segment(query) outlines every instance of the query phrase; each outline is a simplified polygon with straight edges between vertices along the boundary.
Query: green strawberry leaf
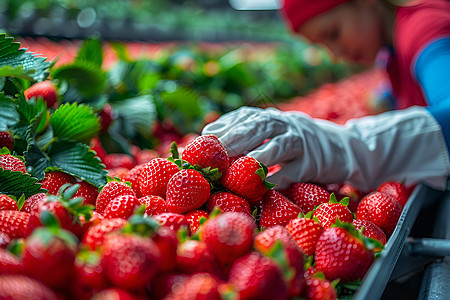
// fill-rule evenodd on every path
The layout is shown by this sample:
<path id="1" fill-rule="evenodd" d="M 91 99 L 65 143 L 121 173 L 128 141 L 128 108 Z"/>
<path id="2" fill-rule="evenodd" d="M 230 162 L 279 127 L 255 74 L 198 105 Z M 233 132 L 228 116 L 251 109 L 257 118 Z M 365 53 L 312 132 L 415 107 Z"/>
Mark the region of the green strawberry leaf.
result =
<path id="1" fill-rule="evenodd" d="M 73 140 L 85 143 L 89 143 L 90 139 L 97 135 L 100 129 L 100 125 L 98 117 L 95 114 L 92 107 L 82 104 L 79 105 L 76 103 L 71 104 L 67 103 L 60 106 L 51 116 L 49 121 L 53 129 L 53 137 L 60 139 L 66 139 Z"/>
<path id="2" fill-rule="evenodd" d="M 17 124 L 14 128 L 14 132 L 25 139 L 25 133 L 27 130 L 33 119 L 40 115 L 40 120 L 36 128 L 36 133 L 42 132 L 47 126 L 49 115 L 46 104 L 40 96 L 39 99 L 30 99 L 28 102 L 23 95 L 19 95 L 17 102 L 17 111 L 19 115 L 19 120 Z"/>
<path id="3" fill-rule="evenodd" d="M 4 93 L 0 93 L 0 131 L 6 131 L 9 127 L 14 125 L 18 122 L 19 118 L 19 115 L 17 111 L 16 105 L 13 100 L 7 97 L 6 97 Z"/>
<path id="4" fill-rule="evenodd" d="M 50 66 L 50 62 L 46 62 L 46 58 L 38 56 L 32 52 L 27 52 L 26 49 L 20 49 L 20 43 L 14 42 L 14 38 L 9 37 L 4 33 L 0 35 L 0 77 L 12 76 L 10 77 L 20 78 L 32 81 L 44 81 L 48 76 L 48 70 Z"/>
<path id="5" fill-rule="evenodd" d="M 15 171 L 5 170 L 2 168 L 0 168 L 0 194 L 12 195 L 20 199 L 23 194 L 27 198 L 35 194 L 40 193 L 44 193 L 47 191 L 41 188 L 42 184 L 38 183 L 38 179 L 31 177 L 31 175 L 23 173 L 19 171 Z"/>
<path id="6" fill-rule="evenodd" d="M 98 38 L 91 38 L 83 41 L 83 43 L 77 54 L 76 59 L 75 57 L 75 62 L 79 62 L 83 63 L 83 62 L 87 61 L 91 63 L 99 68 L 101 68 L 103 61 L 103 55 L 102 44 Z"/>

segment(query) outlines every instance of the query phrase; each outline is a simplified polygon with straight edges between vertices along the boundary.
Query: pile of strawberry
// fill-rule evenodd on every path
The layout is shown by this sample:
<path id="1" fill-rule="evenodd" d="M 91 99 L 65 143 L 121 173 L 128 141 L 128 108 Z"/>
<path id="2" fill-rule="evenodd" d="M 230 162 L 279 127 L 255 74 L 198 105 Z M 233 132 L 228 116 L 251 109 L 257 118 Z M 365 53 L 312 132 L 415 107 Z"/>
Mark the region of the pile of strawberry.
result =
<path id="1" fill-rule="evenodd" d="M 355 281 L 362 279 L 379 251 L 393 232 L 410 192 L 403 184 L 394 181 L 384 183 L 375 191 L 365 195 L 345 183 L 323 186 L 310 183 L 294 183 L 287 190 L 277 191 L 266 179 L 268 169 L 250 156 L 228 157 L 226 149 L 214 135 L 199 136 L 184 147 L 180 160 L 176 144 L 172 149 L 172 157 L 166 158 L 158 157 L 132 168 L 122 180 L 110 178 L 109 182 L 99 190 L 89 184 L 60 171 L 47 172 L 41 186 L 49 192 L 36 194 L 26 199 L 17 199 L 0 194 L 0 299 L 108 299 L 113 296 L 119 299 L 291 299 L 299 296 L 308 299 L 335 299 L 355 286 Z M 24 162 L 9 154 L 1 154 L 0 169 L 26 173 Z"/>

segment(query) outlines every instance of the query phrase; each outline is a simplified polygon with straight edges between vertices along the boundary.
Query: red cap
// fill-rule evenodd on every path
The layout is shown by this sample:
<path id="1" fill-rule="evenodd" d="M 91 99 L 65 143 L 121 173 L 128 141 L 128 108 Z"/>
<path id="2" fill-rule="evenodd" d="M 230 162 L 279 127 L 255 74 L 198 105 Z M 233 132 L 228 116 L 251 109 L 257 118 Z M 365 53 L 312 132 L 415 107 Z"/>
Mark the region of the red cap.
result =
<path id="1" fill-rule="evenodd" d="M 341 4 L 350 1 L 348 0 L 285 0 L 282 9 L 282 14 L 285 20 L 289 27 L 292 31 L 297 32 L 301 25 L 313 17 L 314 17 Z"/>

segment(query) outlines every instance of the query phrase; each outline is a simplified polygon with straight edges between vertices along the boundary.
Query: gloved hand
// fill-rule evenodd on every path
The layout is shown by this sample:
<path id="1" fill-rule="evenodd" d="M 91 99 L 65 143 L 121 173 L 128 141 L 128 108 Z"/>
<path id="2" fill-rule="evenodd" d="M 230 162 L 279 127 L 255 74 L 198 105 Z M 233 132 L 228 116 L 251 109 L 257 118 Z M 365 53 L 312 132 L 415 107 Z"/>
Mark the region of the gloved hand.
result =
<path id="1" fill-rule="evenodd" d="M 314 119 L 301 112 L 284 112 L 271 108 L 265 109 L 242 107 L 221 117 L 216 121 L 204 127 L 202 134 L 215 134 L 225 146 L 230 156 L 245 154 L 252 156 L 267 166 L 280 164 L 281 170 L 269 177 L 268 181 L 278 184 L 278 189 L 283 189 L 296 182 L 335 183 L 348 182 L 363 191 L 374 189 L 383 182 L 389 180 L 405 180 L 406 184 L 422 182 L 439 189 L 445 189 L 450 171 L 449 154 L 439 125 L 425 108 L 417 107 L 351 120 L 343 126 L 324 120 Z M 268 142 L 262 143 L 269 138 Z"/>

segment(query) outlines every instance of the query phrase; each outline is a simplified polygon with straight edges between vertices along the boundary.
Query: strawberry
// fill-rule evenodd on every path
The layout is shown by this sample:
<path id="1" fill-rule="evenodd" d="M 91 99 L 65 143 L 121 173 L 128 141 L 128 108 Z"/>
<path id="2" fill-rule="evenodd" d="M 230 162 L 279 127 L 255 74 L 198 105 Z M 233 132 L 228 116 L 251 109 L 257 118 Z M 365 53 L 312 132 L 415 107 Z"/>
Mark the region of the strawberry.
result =
<path id="1" fill-rule="evenodd" d="M 127 175 L 130 170 L 130 169 L 122 167 L 118 167 L 116 168 L 108 169 L 107 172 L 108 170 L 107 176 L 108 176 L 115 179 L 119 178 L 119 181 L 124 181 L 124 179 Z"/>
<path id="2" fill-rule="evenodd" d="M 395 228 L 399 218 L 401 214 L 402 208 L 399 202 L 390 196 L 383 194 L 379 192 L 374 192 L 364 197 L 359 204 L 356 215 L 357 215 L 357 219 L 368 220 L 372 222 L 383 230 L 388 238 L 392 234 Z"/>
<path id="3" fill-rule="evenodd" d="M 143 150 L 139 150 L 137 153 L 133 154 L 135 160 L 137 165 L 143 165 L 151 161 L 152 159 L 160 157 L 159 156 L 159 155 L 155 150 L 149 149 L 141 149 Z"/>
<path id="4" fill-rule="evenodd" d="M 204 204 L 208 199 L 210 195 L 210 185 L 200 172 L 192 169 L 183 169 L 172 176 L 167 186 L 166 204 L 169 211 L 176 213 L 184 213 L 198 208 Z"/>
<path id="5" fill-rule="evenodd" d="M 260 225 L 261 228 L 267 228 L 271 226 L 278 225 L 286 226 L 289 221 L 297 217 L 299 213 L 303 213 L 299 206 L 293 203 L 279 192 L 275 190 L 271 190 L 264 195 L 263 200 L 261 212 Z"/>
<path id="6" fill-rule="evenodd" d="M 8 210 L 10 211 L 0 211 L 0 232 L 5 233 L 10 240 L 17 238 L 21 238 L 25 236 L 25 231 L 29 220 L 30 214 L 25 212 L 19 211 L 14 211 Z"/>
<path id="7" fill-rule="evenodd" d="M 200 210 L 194 210 L 185 214 L 185 215 L 187 219 L 190 224 L 190 231 L 193 235 L 197 231 L 200 225 L 200 218 L 205 218 L 205 222 L 209 217 L 209 215 L 206 211 Z"/>
<path id="8" fill-rule="evenodd" d="M 107 154 L 103 161 L 107 169 L 122 168 L 131 169 L 136 166 L 136 164 L 133 157 L 127 154 L 121 153 L 110 153 L 112 154 Z"/>
<path id="9" fill-rule="evenodd" d="M 37 82 L 23 92 L 27 100 L 29 100 L 32 98 L 39 99 L 37 98 L 42 97 L 45 102 L 48 108 L 54 108 L 58 106 L 58 94 L 55 85 L 50 81 L 46 80 L 46 81 Z"/>
<path id="10" fill-rule="evenodd" d="M 255 249 L 264 255 L 271 256 L 271 252 L 274 251 L 275 244 L 280 241 L 283 253 L 282 264 L 286 264 L 296 272 L 293 277 L 288 279 L 289 293 L 290 297 L 298 296 L 301 294 L 304 288 L 304 253 L 298 245 L 288 230 L 284 227 L 280 225 L 276 225 L 266 229 L 255 236 L 254 245 Z"/>
<path id="11" fill-rule="evenodd" d="M 0 275 L 0 297 L 3 299 L 36 299 L 57 300 L 55 293 L 41 282 L 37 280 L 21 275 Z"/>
<path id="12" fill-rule="evenodd" d="M 139 186 L 139 177 L 141 169 L 144 167 L 144 164 L 139 164 L 141 165 L 137 165 L 128 171 L 128 172 L 123 179 L 124 182 L 130 182 L 132 188 L 135 192 L 138 198 L 141 197 L 142 197 Z"/>
<path id="13" fill-rule="evenodd" d="M 348 197 L 349 199 L 349 203 L 347 207 L 349 208 L 351 212 L 356 212 L 357 208 L 357 207 L 363 196 L 363 193 L 355 187 L 349 184 L 342 184 L 342 185 L 339 189 L 336 194 L 338 196 L 338 200 L 342 200 L 343 198 Z"/>
<path id="14" fill-rule="evenodd" d="M 149 162 L 141 169 L 139 177 L 139 187 L 142 195 L 156 195 L 166 199 L 167 185 L 172 176 L 180 171 L 178 167 L 175 163 L 163 158 L 155 158 Z"/>
<path id="15" fill-rule="evenodd" d="M 22 207 L 21 211 L 28 212 L 26 213 L 31 213 L 32 210 L 36 204 L 42 202 L 47 201 L 47 197 L 45 193 L 38 193 L 36 194 L 35 194 L 26 199 L 23 206 Z"/>
<path id="16" fill-rule="evenodd" d="M 315 248 L 318 240 L 323 231 L 322 226 L 316 221 L 311 218 L 303 217 L 299 218 L 291 219 L 287 225 L 286 224 L 286 229 L 290 232 L 297 243 L 307 256 L 310 256 L 314 254 Z"/>
<path id="17" fill-rule="evenodd" d="M 373 222 L 366 220 L 355 219 L 352 223 L 354 227 L 358 230 L 362 228 L 364 228 L 362 232 L 362 235 L 369 238 L 373 238 L 378 240 L 379 241 L 384 245 L 386 244 L 387 240 L 386 236 L 382 229 L 373 223 Z"/>
<path id="18" fill-rule="evenodd" d="M 27 173 L 25 165 L 23 161 L 18 158 L 13 156 L 9 154 L 1 154 L 0 157 L 0 168 L 2 168 L 5 170 L 15 171 L 19 171 L 25 174 Z"/>
<path id="19" fill-rule="evenodd" d="M 217 279 L 210 274 L 206 273 L 198 273 L 189 276 L 179 284 L 173 286 L 172 292 L 164 299 L 171 300 L 195 300 L 200 299 L 217 300 L 221 300 L 222 298 L 219 292 L 219 283 Z"/>
<path id="20" fill-rule="evenodd" d="M 75 179 L 73 176 L 63 172 L 59 171 L 52 171 L 54 172 L 49 172 L 45 174 L 45 178 L 41 181 L 42 187 L 42 188 L 47 190 L 50 194 L 54 195 L 58 195 L 59 189 L 60 189 L 62 185 L 69 183 L 75 183 Z"/>
<path id="21" fill-rule="evenodd" d="M 336 290 L 331 283 L 327 280 L 312 276 L 308 276 L 306 279 L 306 298 L 310 300 L 334 300 L 338 299 Z"/>
<path id="22" fill-rule="evenodd" d="M 196 240 L 187 240 L 180 244 L 177 249 L 176 262 L 176 266 L 177 270 L 183 273 L 188 274 L 203 272 L 219 275 L 219 265 L 214 256 L 211 250 L 205 242 Z"/>
<path id="23" fill-rule="evenodd" d="M 149 290 L 151 290 L 151 299 L 161 300 L 162 299 L 167 299 L 166 296 L 172 293 L 173 288 L 177 286 L 182 286 L 184 281 L 188 278 L 188 275 L 183 274 L 179 273 L 165 273 L 157 276 L 150 284 Z"/>
<path id="24" fill-rule="evenodd" d="M 5 210 L 18 210 L 18 207 L 16 201 L 10 197 L 4 194 L 0 194 L 0 211 Z"/>
<path id="25" fill-rule="evenodd" d="M 204 135 L 196 138 L 186 146 L 182 154 L 182 160 L 189 162 L 193 166 L 198 165 L 201 169 L 210 167 L 212 169 L 217 168 L 220 173 L 223 174 L 227 171 L 229 165 L 228 156 L 225 148 L 216 136 L 212 135 Z"/>
<path id="26" fill-rule="evenodd" d="M 374 259 L 374 255 L 373 250 L 368 250 L 364 244 L 362 235 L 350 224 L 340 223 L 344 227 L 332 227 L 324 231 L 317 242 L 315 253 L 316 270 L 324 272 L 325 277 L 329 280 L 334 280 L 339 278 L 342 282 L 352 281 L 363 278 Z"/>
<path id="27" fill-rule="evenodd" d="M 105 288 L 109 285 L 108 284 L 104 275 L 103 274 L 103 270 L 101 264 L 101 255 L 96 251 L 92 251 L 82 250 L 78 252 L 74 262 L 74 269 L 76 281 L 76 284 L 83 287 L 86 287 L 98 290 Z"/>
<path id="28" fill-rule="evenodd" d="M 91 139 L 90 148 L 92 151 L 96 152 L 96 156 L 100 158 L 103 162 L 107 155 L 107 153 L 103 147 L 100 139 L 98 138 L 100 137 L 95 137 Z"/>
<path id="29" fill-rule="evenodd" d="M 253 237 L 256 226 L 252 218 L 246 214 L 237 212 L 226 212 L 207 220 L 200 228 L 199 233 L 200 240 L 204 241 L 209 246 L 221 265 L 226 267 L 230 265 L 238 258 L 246 254 L 250 251 L 253 244 Z"/>
<path id="30" fill-rule="evenodd" d="M 0 131 L 0 149 L 2 149 L 4 147 L 8 148 L 9 152 L 13 150 L 13 146 L 14 140 L 10 133 L 7 131 Z"/>
<path id="31" fill-rule="evenodd" d="M 403 183 L 396 181 L 389 181 L 382 183 L 377 189 L 377 191 L 390 196 L 397 200 L 400 204 L 403 208 L 404 207 L 410 195 L 410 193 L 408 189 Z"/>
<path id="32" fill-rule="evenodd" d="M 136 196 L 136 195 L 132 188 L 128 185 L 124 183 L 116 181 L 110 181 L 102 188 L 97 198 L 96 203 L 96 211 L 101 214 L 103 214 L 105 209 L 109 202 L 118 196 L 125 195 L 131 195 Z"/>
<path id="33" fill-rule="evenodd" d="M 154 195 L 150 196 L 146 196 L 139 198 L 138 197 L 138 202 L 141 204 L 145 205 L 146 208 L 145 213 L 146 215 L 150 216 L 166 212 L 168 212 L 168 209 L 165 201 L 162 197 Z"/>
<path id="34" fill-rule="evenodd" d="M 43 227 L 37 229 L 29 236 L 25 239 L 22 260 L 24 273 L 31 277 L 39 280 L 50 287 L 55 288 L 66 288 L 70 286 L 70 279 L 73 273 L 73 263 L 75 259 L 77 243 L 76 245 L 76 238 L 67 231 L 57 227 L 51 228 Z"/>
<path id="35" fill-rule="evenodd" d="M 233 264 L 229 273 L 229 283 L 235 287 L 241 299 L 257 299 L 261 300 L 284 299 L 288 299 L 288 289 L 283 277 L 282 273 L 277 264 L 268 257 L 262 255 L 257 252 L 253 251 L 248 254 L 240 258 Z"/>
<path id="36" fill-rule="evenodd" d="M 144 288 L 146 283 L 152 280 L 158 271 L 159 265 L 159 260 L 161 256 L 158 248 L 150 238 L 131 234 L 121 234 L 115 233 L 105 236 L 102 252 L 103 252 L 102 265 L 106 276 L 116 287 L 132 290 L 139 290 Z"/>
<path id="37" fill-rule="evenodd" d="M 100 120 L 100 124 L 101 132 L 103 133 L 107 132 L 113 120 L 113 110 L 112 106 L 108 103 L 105 103 L 103 107 L 99 113 L 98 112 L 98 116 Z"/>
<path id="38" fill-rule="evenodd" d="M 314 211 L 314 217 L 316 217 L 320 225 L 325 229 L 330 228 L 331 225 L 335 223 L 338 218 L 341 222 L 352 223 L 353 219 L 353 215 L 347 207 L 349 198 L 344 198 L 341 202 L 337 202 L 336 198 L 333 193 L 329 202 L 320 204 Z"/>
<path id="39" fill-rule="evenodd" d="M 290 186 L 288 190 L 289 198 L 297 205 L 306 213 L 313 210 L 316 207 L 323 203 L 329 202 L 330 198 L 330 193 L 323 188 L 317 185 L 310 183 L 295 183 Z"/>
<path id="40" fill-rule="evenodd" d="M 156 232 L 152 239 L 160 251 L 161 255 L 160 264 L 160 272 L 171 272 L 175 270 L 176 264 L 176 257 L 177 253 L 178 243 L 177 233 L 173 230 L 168 227 L 162 225 Z"/>
<path id="41" fill-rule="evenodd" d="M 7 274 L 18 274 L 21 270 L 21 263 L 20 259 L 8 251 L 8 250 L 0 248 L 0 275 Z"/>
<path id="42" fill-rule="evenodd" d="M 190 228 L 190 224 L 185 215 L 180 214 L 176 213 L 167 212 L 152 216 L 160 225 L 161 226 L 165 226 L 171 229 L 172 230 L 177 231 L 182 227 L 184 227 L 188 229 Z"/>
<path id="43" fill-rule="evenodd" d="M 104 211 L 103 216 L 110 219 L 113 218 L 120 218 L 127 219 L 133 214 L 135 209 L 139 204 L 138 199 L 133 195 L 120 195 L 115 198 L 109 202 Z"/>
<path id="44" fill-rule="evenodd" d="M 98 197 L 99 193 L 97 188 L 88 182 L 82 181 L 77 183 L 81 186 L 80 187 L 74 195 L 74 199 L 76 197 L 80 197 L 84 198 L 83 204 L 90 204 L 95 206 L 97 197 Z"/>
<path id="45" fill-rule="evenodd" d="M 127 300 L 141 300 L 145 299 L 144 297 L 140 297 L 137 295 L 126 290 L 120 288 L 114 287 L 111 287 L 104 289 L 95 293 L 92 297 L 91 300 L 104 300 L 108 299 Z"/>
<path id="46" fill-rule="evenodd" d="M 215 206 L 218 206 L 222 212 L 233 211 L 239 212 L 243 212 L 251 215 L 251 210 L 250 205 L 247 200 L 232 193 L 228 192 L 219 192 L 211 195 L 208 200 L 206 204 L 206 209 L 209 213 L 213 210 Z"/>
<path id="47" fill-rule="evenodd" d="M 104 236 L 108 233 L 121 228 L 129 222 L 121 218 L 113 218 L 111 219 L 105 219 L 101 221 L 97 224 L 90 227 L 84 235 L 82 241 L 83 245 L 84 245 L 89 249 L 94 250 L 99 247 L 103 244 Z"/>
<path id="48" fill-rule="evenodd" d="M 274 185 L 266 181 L 267 168 L 258 162 L 255 158 L 248 156 L 243 156 L 238 159 L 231 165 L 226 173 L 222 178 L 222 183 L 226 188 L 239 196 L 249 200 L 257 199 L 263 196 L 266 191 L 272 189 Z"/>

